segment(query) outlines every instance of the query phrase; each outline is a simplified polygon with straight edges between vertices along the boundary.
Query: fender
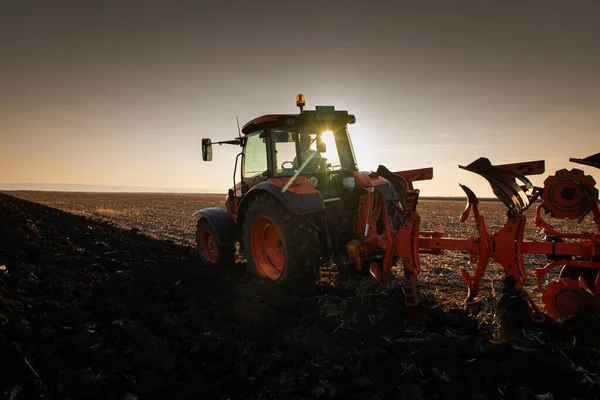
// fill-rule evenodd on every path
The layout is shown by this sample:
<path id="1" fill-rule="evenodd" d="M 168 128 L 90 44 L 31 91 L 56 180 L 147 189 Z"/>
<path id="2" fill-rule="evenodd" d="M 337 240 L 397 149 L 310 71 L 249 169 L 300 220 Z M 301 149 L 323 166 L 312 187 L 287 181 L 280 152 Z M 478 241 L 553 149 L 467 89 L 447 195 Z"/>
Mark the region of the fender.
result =
<path id="1" fill-rule="evenodd" d="M 310 184 L 307 177 L 303 176 L 297 176 L 290 185 L 291 178 L 273 178 L 256 185 L 251 188 L 242 199 L 239 206 L 240 215 L 247 206 L 249 199 L 260 192 L 267 192 L 277 200 L 291 213 L 295 215 L 306 215 L 326 210 L 323 195 Z"/>
<path id="2" fill-rule="evenodd" d="M 217 207 L 210 207 L 195 212 L 193 216 L 199 217 L 198 220 L 203 219 L 207 221 L 211 229 L 217 245 L 223 245 L 237 242 L 237 236 L 236 225 L 225 209 Z"/>

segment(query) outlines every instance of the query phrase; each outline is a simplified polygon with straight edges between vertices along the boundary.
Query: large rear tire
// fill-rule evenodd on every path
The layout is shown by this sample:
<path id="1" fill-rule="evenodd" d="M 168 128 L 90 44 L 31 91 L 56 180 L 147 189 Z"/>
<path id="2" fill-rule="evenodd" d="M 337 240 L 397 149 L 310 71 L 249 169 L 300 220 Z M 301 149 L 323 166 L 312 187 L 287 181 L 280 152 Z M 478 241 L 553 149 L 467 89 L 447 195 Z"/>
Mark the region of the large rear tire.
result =
<path id="1" fill-rule="evenodd" d="M 233 243 L 224 245 L 218 245 L 215 239 L 213 230 L 207 221 L 203 219 L 200 219 L 197 224 L 196 235 L 196 248 L 203 264 L 209 264 L 223 266 L 232 264 L 234 262 L 236 249 Z"/>
<path id="2" fill-rule="evenodd" d="M 318 276 L 321 259 L 321 249 L 318 239 L 318 227 L 312 220 L 311 216 L 296 216 L 288 212 L 282 205 L 269 195 L 257 195 L 250 203 L 244 217 L 243 224 L 243 231 L 244 251 L 246 255 L 248 269 L 253 273 L 283 285 L 290 285 L 314 283 Z"/>

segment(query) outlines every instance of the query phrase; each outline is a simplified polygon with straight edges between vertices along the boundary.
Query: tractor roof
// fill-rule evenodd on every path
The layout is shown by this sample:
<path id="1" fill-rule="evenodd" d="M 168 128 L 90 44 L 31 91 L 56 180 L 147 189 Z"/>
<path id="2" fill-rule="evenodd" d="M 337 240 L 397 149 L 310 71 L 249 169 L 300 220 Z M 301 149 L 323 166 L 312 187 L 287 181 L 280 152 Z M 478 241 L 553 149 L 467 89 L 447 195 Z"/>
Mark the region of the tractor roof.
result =
<path id="1" fill-rule="evenodd" d="M 247 134 L 272 126 L 280 125 L 281 123 L 285 123 L 285 120 L 291 118 L 295 120 L 299 115 L 297 114 L 267 114 L 254 119 L 245 124 L 242 128 L 242 133 Z"/>
<path id="2" fill-rule="evenodd" d="M 298 122 L 317 121 L 334 121 L 339 124 L 354 123 L 356 118 L 352 115 L 349 115 L 347 111 L 335 111 L 333 106 L 317 106 L 315 110 L 311 110 L 303 111 L 299 114 L 270 114 L 261 116 L 250 121 L 243 126 L 242 131 L 246 135 L 264 129 L 276 126 L 280 126 L 285 124 L 292 125 Z"/>

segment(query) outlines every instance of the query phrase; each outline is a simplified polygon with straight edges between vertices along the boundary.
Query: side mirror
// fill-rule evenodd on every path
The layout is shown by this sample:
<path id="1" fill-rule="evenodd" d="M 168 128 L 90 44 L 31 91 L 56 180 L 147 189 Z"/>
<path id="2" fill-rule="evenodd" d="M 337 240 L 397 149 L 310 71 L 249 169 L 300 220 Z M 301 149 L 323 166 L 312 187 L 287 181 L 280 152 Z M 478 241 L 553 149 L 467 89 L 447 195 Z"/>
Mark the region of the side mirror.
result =
<path id="1" fill-rule="evenodd" d="M 325 142 L 319 137 L 317 141 L 317 151 L 320 153 L 324 153 L 327 151 L 326 148 L 327 147 Z"/>
<path id="2" fill-rule="evenodd" d="M 202 141 L 202 155 L 203 161 L 211 161 L 212 159 L 212 146 L 211 139 L 209 138 L 203 138 Z"/>

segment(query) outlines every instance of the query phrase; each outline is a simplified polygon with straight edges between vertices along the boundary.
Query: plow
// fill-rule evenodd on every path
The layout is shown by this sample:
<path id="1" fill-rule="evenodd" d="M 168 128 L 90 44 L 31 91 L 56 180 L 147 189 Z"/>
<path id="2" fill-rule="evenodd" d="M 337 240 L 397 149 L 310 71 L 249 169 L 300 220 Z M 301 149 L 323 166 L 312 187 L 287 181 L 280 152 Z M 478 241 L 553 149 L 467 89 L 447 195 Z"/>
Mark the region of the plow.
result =
<path id="1" fill-rule="evenodd" d="M 386 284 L 394 267 L 402 270 L 402 287 L 407 307 L 420 305 L 418 284 L 421 254 L 439 255 L 448 251 L 468 252 L 474 273 L 461 269 L 467 288 L 466 302 L 474 301 L 480 291 L 481 281 L 492 261 L 500 265 L 518 293 L 529 306 L 533 320 L 541 323 L 548 315 L 557 320 L 597 309 L 600 302 L 600 213 L 595 179 L 578 168 L 559 170 L 545 179 L 542 187 L 535 187 L 527 176 L 545 174 L 545 162 L 541 160 L 497 165 L 482 157 L 460 168 L 479 175 L 488 181 L 496 197 L 506 208 L 507 222 L 496 232 L 489 231 L 477 197 L 469 187 L 460 185 L 466 195 L 467 205 L 460 218 L 460 223 L 467 223 L 471 216 L 478 235 L 459 238 L 446 237 L 443 231 L 421 231 L 418 207 L 420 193 L 414 182 L 433 179 L 433 167 L 393 172 L 381 164 L 376 171 L 366 172 L 358 169 L 348 129 L 356 120 L 355 116 L 330 106 L 317 106 L 315 110 L 304 110 L 305 100 L 303 94 L 295 97 L 300 114 L 270 114 L 256 118 L 245 124 L 234 139 L 213 143 L 208 137 L 202 140 L 203 160 L 212 161 L 213 145 L 236 145 L 242 148 L 235 161 L 232 186 L 227 195 L 224 208 L 212 207 L 197 211 L 196 247 L 204 264 L 225 265 L 232 262 L 237 250 L 246 256 L 248 269 L 258 276 L 292 288 L 315 280 L 324 261 L 330 261 L 342 268 L 368 272 L 380 283 Z M 595 232 L 563 232 L 555 228 L 548 220 L 573 220 L 580 223 L 586 218 L 593 218 Z M 526 220 L 525 211 L 535 206 L 535 226 L 546 235 L 542 241 L 526 240 L 525 235 Z M 532 274 L 523 261 L 526 254 L 545 255 L 549 263 Z M 543 300 L 543 308 L 538 306 L 524 287 L 529 278 L 535 279 Z M 600 169 L 600 153 L 581 159 L 570 158 L 573 163 Z M 549 272 L 558 270 L 558 279 L 548 281 Z"/>
<path id="2" fill-rule="evenodd" d="M 466 238 L 445 238 L 443 232 L 427 232 L 419 231 L 420 216 L 412 205 L 407 211 L 407 217 L 403 229 L 407 234 L 397 234 L 395 245 L 405 271 L 404 289 L 408 305 L 417 305 L 416 290 L 417 277 L 421 269 L 419 259 L 420 254 L 439 254 L 448 250 L 470 252 L 470 263 L 476 266 L 473 276 L 464 267 L 461 271 L 468 288 L 467 302 L 472 300 L 479 294 L 481 281 L 492 259 L 500 265 L 532 310 L 532 316 L 537 323 L 546 318 L 523 287 L 529 276 L 524 261 L 524 254 L 538 254 L 547 256 L 549 262 L 545 267 L 534 270 L 538 289 L 542 292 L 545 311 L 554 318 L 561 320 L 578 313 L 595 309 L 600 299 L 600 211 L 598 207 L 598 194 L 594 179 L 579 169 L 561 170 L 546 179 L 542 188 L 533 186 L 526 176 L 544 173 L 544 161 L 537 161 L 493 166 L 487 158 L 481 158 L 462 168 L 478 174 L 488 180 L 494 192 L 507 208 L 507 221 L 501 229 L 494 233 L 489 233 L 484 216 L 480 213 L 478 197 L 466 186 L 460 185 L 467 197 L 467 205 L 459 220 L 464 224 L 472 213 L 478 235 Z M 544 214 L 559 219 L 571 219 L 580 222 L 591 212 L 597 233 L 570 233 L 557 231 L 544 218 Z M 523 239 L 526 221 L 524 212 L 539 199 L 536 209 L 535 226 L 545 231 L 545 241 L 531 241 Z M 371 272 L 379 282 L 385 283 L 389 264 L 385 263 L 382 271 L 374 263 L 371 267 Z M 570 159 L 570 161 L 600 168 L 600 153 L 585 159 Z M 544 280 L 549 272 L 560 267 L 560 278 L 545 284 Z M 419 193 L 408 184 L 408 193 L 416 198 Z"/>

